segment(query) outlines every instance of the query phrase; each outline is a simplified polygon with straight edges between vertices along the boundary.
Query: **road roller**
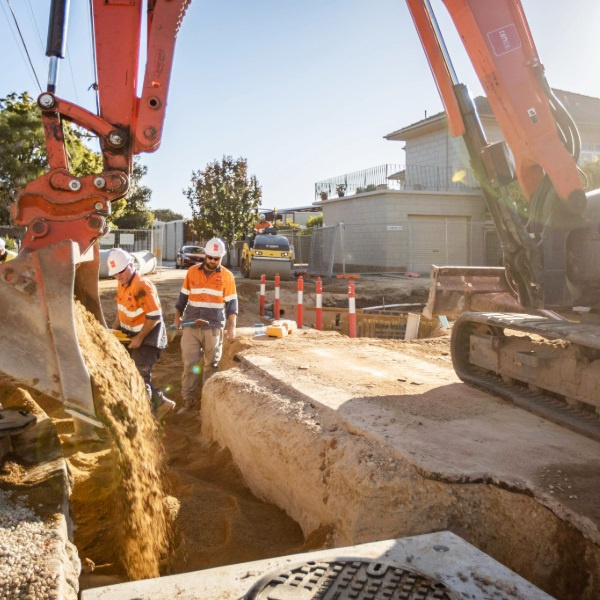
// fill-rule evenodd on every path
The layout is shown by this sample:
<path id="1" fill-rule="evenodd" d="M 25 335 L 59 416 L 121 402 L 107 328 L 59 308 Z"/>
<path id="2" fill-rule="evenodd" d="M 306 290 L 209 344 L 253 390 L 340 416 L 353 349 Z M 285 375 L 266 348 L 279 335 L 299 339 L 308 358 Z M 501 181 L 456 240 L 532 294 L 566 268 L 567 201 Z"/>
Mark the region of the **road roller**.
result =
<path id="1" fill-rule="evenodd" d="M 291 277 L 294 253 L 289 241 L 285 236 L 277 235 L 275 228 L 268 228 L 262 233 L 247 237 L 243 247 L 240 268 L 243 277 L 253 279 L 260 279 L 261 275 L 265 274 L 267 279 L 273 280 L 276 274 L 279 274 L 281 281 L 288 281 Z"/>

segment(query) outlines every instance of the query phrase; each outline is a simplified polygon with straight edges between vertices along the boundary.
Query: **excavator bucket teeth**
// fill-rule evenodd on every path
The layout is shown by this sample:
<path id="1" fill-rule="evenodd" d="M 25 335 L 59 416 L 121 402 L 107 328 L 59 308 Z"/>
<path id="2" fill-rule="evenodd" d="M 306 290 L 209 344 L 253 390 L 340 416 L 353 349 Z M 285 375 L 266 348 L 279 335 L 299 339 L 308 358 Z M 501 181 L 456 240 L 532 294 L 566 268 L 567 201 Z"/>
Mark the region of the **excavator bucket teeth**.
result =
<path id="1" fill-rule="evenodd" d="M 423 312 L 424 316 L 431 318 L 437 316 L 455 317 L 466 311 L 483 311 L 522 312 L 524 309 L 514 297 L 506 280 L 505 268 L 501 267 L 467 267 L 441 266 L 432 265 L 430 273 L 430 288 L 428 300 Z"/>
<path id="2" fill-rule="evenodd" d="M 67 411 L 96 426 L 101 426 L 95 415 L 90 377 L 79 346 L 75 328 L 73 299 L 75 278 L 75 265 L 80 259 L 77 245 L 70 241 L 64 241 L 54 245 L 28 253 L 23 252 L 14 259 L 0 266 L 0 304 L 2 308 L 2 317 L 0 321 L 0 336 L 4 348 L 0 356 L 0 370 L 20 382 L 63 402 Z"/>
<path id="3" fill-rule="evenodd" d="M 275 275 L 279 274 L 281 281 L 288 281 L 291 277 L 291 263 L 289 260 L 261 258 L 254 257 L 251 263 L 249 277 L 251 279 L 260 279 L 261 275 L 265 273 L 267 280 L 273 280 Z"/>

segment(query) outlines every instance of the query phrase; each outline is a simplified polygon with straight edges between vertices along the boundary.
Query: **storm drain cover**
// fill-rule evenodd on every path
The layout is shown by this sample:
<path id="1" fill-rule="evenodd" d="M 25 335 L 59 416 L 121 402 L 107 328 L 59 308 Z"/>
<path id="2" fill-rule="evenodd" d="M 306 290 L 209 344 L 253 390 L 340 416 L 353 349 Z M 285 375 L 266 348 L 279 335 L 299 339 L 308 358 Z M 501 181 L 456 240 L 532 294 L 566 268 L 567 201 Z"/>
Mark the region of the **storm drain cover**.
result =
<path id="1" fill-rule="evenodd" d="M 330 561 L 301 563 L 266 575 L 257 582 L 244 597 L 244 600 L 443 600 L 457 600 L 457 596 L 442 583 L 420 572 L 403 565 L 387 562 L 355 557 L 357 558 L 340 558 Z"/>

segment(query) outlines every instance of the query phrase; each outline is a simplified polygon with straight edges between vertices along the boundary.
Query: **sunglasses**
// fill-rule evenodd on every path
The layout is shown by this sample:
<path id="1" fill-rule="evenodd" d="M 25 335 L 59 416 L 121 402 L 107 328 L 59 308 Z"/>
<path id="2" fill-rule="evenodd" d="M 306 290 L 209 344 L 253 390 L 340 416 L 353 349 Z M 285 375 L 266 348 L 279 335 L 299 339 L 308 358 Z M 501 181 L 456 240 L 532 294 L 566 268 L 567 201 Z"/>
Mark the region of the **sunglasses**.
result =
<path id="1" fill-rule="evenodd" d="M 220 257 L 207 256 L 206 255 L 205 260 L 215 261 L 219 261 L 220 259 Z"/>

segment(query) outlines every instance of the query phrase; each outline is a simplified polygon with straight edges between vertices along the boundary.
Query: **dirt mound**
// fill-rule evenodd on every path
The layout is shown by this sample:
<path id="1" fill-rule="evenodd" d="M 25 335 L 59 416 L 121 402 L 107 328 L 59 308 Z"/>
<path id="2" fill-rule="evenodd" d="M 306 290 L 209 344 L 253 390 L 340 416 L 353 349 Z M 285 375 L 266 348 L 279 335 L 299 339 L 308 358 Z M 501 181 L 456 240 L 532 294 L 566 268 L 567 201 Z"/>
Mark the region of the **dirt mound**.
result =
<path id="1" fill-rule="evenodd" d="M 76 501 L 86 503 L 87 523 L 87 536 L 104 538 L 104 548 L 113 550 L 130 580 L 159 576 L 159 562 L 168 550 L 169 529 L 166 510 L 166 495 L 163 488 L 162 473 L 162 451 L 155 422 L 152 416 L 144 384 L 134 365 L 119 342 L 78 303 L 75 311 L 78 340 L 87 366 L 91 375 L 96 413 L 109 430 L 116 452 L 108 449 L 91 459 L 81 456 L 72 456 L 70 462 L 80 481 L 75 495 Z M 83 476 L 92 473 L 93 477 Z"/>

